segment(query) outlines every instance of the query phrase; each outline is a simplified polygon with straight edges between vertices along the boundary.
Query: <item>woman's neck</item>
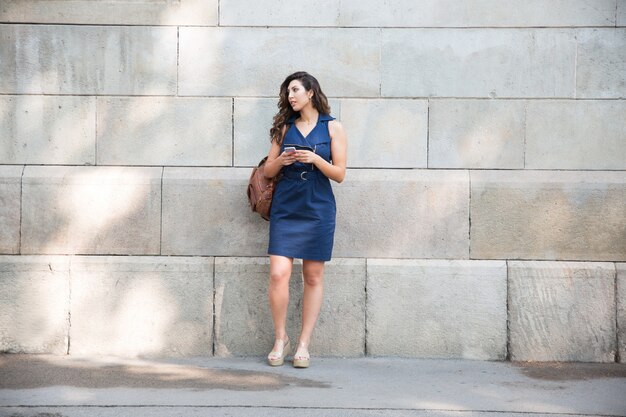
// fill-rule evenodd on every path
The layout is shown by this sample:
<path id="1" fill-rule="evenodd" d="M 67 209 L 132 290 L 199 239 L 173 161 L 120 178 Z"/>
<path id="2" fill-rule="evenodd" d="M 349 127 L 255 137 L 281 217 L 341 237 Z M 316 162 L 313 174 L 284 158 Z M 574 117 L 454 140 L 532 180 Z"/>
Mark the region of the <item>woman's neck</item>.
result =
<path id="1" fill-rule="evenodd" d="M 300 110 L 300 118 L 304 123 L 309 124 L 316 122 L 319 115 L 319 113 L 314 107 L 309 105 Z"/>

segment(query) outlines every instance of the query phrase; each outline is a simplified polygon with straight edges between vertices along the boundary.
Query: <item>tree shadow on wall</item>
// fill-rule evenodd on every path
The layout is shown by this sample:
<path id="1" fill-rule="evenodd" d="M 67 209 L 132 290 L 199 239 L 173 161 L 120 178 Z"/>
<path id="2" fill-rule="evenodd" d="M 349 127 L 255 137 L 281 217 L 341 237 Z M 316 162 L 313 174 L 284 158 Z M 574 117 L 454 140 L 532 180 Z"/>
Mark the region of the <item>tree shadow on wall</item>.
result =
<path id="1" fill-rule="evenodd" d="M 137 269 L 123 257 L 107 257 L 111 255 L 161 255 L 163 166 L 180 161 L 181 151 L 191 155 L 208 153 L 208 147 L 180 141 L 177 133 L 186 128 L 182 136 L 189 138 L 201 128 L 193 122 L 207 107 L 190 105 L 202 99 L 189 98 L 137 97 L 126 98 L 95 96 L 109 92 L 92 73 L 84 79 L 78 74 L 73 86 L 67 84 L 67 75 L 80 70 L 71 40 L 84 44 L 79 33 L 93 31 L 101 41 L 86 50 L 103 56 L 95 61 L 113 66 L 115 54 L 131 53 L 122 60 L 137 58 L 145 53 L 159 54 L 162 31 L 172 32 L 172 28 L 135 28 L 68 26 L 51 40 L 16 39 L 15 61 L 24 65 L 24 56 L 37 55 L 38 42 L 50 46 L 60 43 L 66 46 L 58 59 L 52 60 L 39 56 L 40 74 L 34 77 L 30 86 L 17 86 L 22 90 L 36 89 L 41 80 L 59 80 L 58 93 L 70 93 L 83 88 L 85 79 L 95 82 L 91 89 L 92 97 L 40 96 L 16 96 L 9 99 L 9 107 L 1 115 L 15 114 L 15 120 L 3 120 L 1 124 L 12 126 L 13 135 L 2 140 L 11 164 L 77 164 L 64 166 L 26 166 L 22 186 L 20 253 L 37 257 L 21 257 L 20 261 L 40 263 L 42 256 L 63 261 L 65 255 L 82 255 L 72 260 L 72 266 L 43 271 L 44 281 L 58 283 L 64 290 L 46 291 L 51 287 L 23 279 L 32 274 L 32 265 L 9 275 L 2 270 L 2 281 L 15 286 L 7 294 L 18 294 L 16 315 L 31 306 L 28 320 L 11 320 L 8 327 L 10 351 L 47 352 L 59 353 L 59 342 L 66 344 L 63 354 L 73 348 L 125 355 L 164 353 L 175 354 L 212 354 L 212 259 L 203 259 L 211 265 L 189 274 L 184 261 L 180 275 L 172 278 L 172 271 L 158 271 L 167 267 L 168 259 L 132 258 L 137 264 L 146 263 L 156 270 L 152 274 L 147 267 Z M 160 88 L 144 84 L 145 77 L 126 73 L 132 92 L 153 95 Z M 141 34 L 142 30 L 151 32 L 153 44 L 144 51 L 138 46 L 129 49 L 133 34 Z M 229 123 L 227 137 L 221 138 L 229 150 L 232 139 Z M 174 107 L 173 116 L 167 99 L 183 104 Z M 20 26 L 17 30 L 25 36 L 34 36 Z M 108 42 L 116 37 L 122 40 L 121 45 Z M 61 108 L 69 103 L 73 108 L 65 113 Z M 110 36 L 107 32 L 123 31 L 122 35 Z M 158 85 L 164 78 L 157 75 L 153 80 Z M 37 129 L 28 123 L 34 120 L 38 122 Z M 28 282 L 35 286 L 27 288 L 20 284 Z M 74 268 L 84 260 L 81 270 Z"/>

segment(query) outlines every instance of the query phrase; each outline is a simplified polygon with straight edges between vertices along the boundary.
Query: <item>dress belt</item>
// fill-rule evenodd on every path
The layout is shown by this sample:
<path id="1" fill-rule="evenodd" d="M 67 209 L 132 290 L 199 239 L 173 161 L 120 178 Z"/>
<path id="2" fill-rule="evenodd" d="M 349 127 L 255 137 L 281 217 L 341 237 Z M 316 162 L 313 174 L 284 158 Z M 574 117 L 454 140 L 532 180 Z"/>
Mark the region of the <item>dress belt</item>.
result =
<path id="1" fill-rule="evenodd" d="M 305 180 L 309 180 L 313 179 L 317 177 L 319 171 L 310 171 L 304 170 L 300 171 L 290 170 L 287 170 L 283 171 L 282 176 L 290 179 Z"/>

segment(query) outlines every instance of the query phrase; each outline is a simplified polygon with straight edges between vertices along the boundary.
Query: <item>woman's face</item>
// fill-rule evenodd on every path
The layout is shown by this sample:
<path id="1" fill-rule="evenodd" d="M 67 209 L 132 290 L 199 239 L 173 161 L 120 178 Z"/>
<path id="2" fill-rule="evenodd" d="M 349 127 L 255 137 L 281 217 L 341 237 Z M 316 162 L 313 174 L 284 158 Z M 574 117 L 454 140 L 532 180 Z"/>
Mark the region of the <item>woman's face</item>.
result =
<path id="1" fill-rule="evenodd" d="M 312 91 L 307 91 L 299 80 L 294 80 L 289 83 L 288 89 L 288 99 L 291 106 L 294 111 L 298 112 L 309 103 L 313 93 Z"/>

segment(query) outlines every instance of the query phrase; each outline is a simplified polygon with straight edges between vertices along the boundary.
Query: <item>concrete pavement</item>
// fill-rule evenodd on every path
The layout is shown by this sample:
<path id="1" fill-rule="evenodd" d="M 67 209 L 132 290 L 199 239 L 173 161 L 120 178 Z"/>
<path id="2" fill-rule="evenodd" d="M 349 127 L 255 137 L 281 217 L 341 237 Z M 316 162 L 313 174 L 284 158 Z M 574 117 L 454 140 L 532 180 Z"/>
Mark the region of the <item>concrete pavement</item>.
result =
<path id="1" fill-rule="evenodd" d="M 260 358 L 200 358 L 169 360 L 33 355 L 2 355 L 0 359 L 0 416 L 32 417 L 192 416 L 385 416 L 389 417 L 482 416 L 622 416 L 626 415 L 626 364 L 542 363 L 522 364 L 518 363 L 451 360 L 424 360 L 389 358 L 314 358 L 310 369 L 293 369 L 289 363 L 282 367 L 271 368 Z"/>

